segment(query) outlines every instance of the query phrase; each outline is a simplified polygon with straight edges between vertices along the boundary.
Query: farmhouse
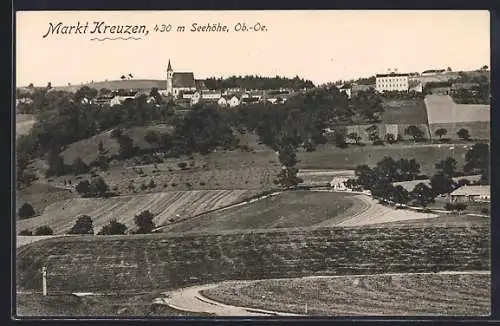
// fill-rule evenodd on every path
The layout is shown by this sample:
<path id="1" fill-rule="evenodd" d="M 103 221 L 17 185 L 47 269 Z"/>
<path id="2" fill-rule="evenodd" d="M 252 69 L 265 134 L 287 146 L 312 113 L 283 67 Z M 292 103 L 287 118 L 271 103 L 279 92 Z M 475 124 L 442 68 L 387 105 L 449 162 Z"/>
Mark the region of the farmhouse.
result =
<path id="1" fill-rule="evenodd" d="M 450 202 L 490 202 L 490 185 L 465 185 L 453 191 L 450 195 Z"/>

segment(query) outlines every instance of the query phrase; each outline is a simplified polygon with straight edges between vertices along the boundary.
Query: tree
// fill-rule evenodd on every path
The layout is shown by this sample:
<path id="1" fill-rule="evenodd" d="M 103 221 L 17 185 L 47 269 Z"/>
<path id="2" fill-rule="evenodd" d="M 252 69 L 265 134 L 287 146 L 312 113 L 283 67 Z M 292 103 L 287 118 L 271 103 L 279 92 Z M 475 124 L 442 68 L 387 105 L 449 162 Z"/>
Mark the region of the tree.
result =
<path id="1" fill-rule="evenodd" d="M 488 65 L 483 65 L 481 68 L 481 70 L 488 70 Z"/>
<path id="2" fill-rule="evenodd" d="M 468 130 L 464 128 L 461 128 L 457 133 L 458 137 L 463 140 L 470 140 L 470 135 Z"/>
<path id="3" fill-rule="evenodd" d="M 449 72 L 453 71 L 452 70 L 452 68 L 451 67 L 447 67 L 446 71 Z"/>
<path id="4" fill-rule="evenodd" d="M 411 197 L 415 200 L 416 204 L 425 208 L 426 207 L 430 204 L 434 202 L 434 194 L 431 188 L 430 188 L 424 183 L 420 183 L 415 186 L 415 187 L 411 193 Z"/>
<path id="5" fill-rule="evenodd" d="M 47 178 L 48 177 L 53 176 L 53 175 L 58 176 L 64 175 L 66 172 L 66 166 L 65 166 L 63 158 L 58 154 L 57 154 L 53 151 L 52 150 L 49 154 L 48 162 L 49 168 L 46 173 Z"/>
<path id="6" fill-rule="evenodd" d="M 383 179 L 384 180 L 379 180 L 374 184 L 370 190 L 372 195 L 374 198 L 378 198 L 384 201 L 390 201 L 392 200 L 393 188 L 394 188 L 391 183 L 387 180 Z"/>
<path id="7" fill-rule="evenodd" d="M 399 204 L 402 205 L 407 203 L 410 199 L 410 195 L 408 191 L 403 187 L 400 185 L 397 186 L 392 188 L 392 198 L 394 202 Z"/>
<path id="8" fill-rule="evenodd" d="M 92 180 L 90 184 L 90 193 L 95 196 L 100 197 L 105 197 L 107 196 L 109 191 L 109 187 L 106 183 L 102 177 L 97 177 Z"/>
<path id="9" fill-rule="evenodd" d="M 73 162 L 71 167 L 74 174 L 77 175 L 84 174 L 89 172 L 89 168 L 87 164 L 86 165 L 79 155 Z"/>
<path id="10" fill-rule="evenodd" d="M 442 160 L 435 165 L 435 166 L 439 171 L 440 169 L 440 173 L 447 175 L 451 177 L 454 176 L 455 173 L 457 169 L 457 167 L 456 169 L 457 163 L 455 159 L 451 157 L 448 157 L 444 160 Z"/>
<path id="11" fill-rule="evenodd" d="M 32 217 L 35 215 L 35 212 L 32 206 L 29 203 L 25 203 L 19 208 L 18 215 L 20 219 L 24 219 Z"/>
<path id="12" fill-rule="evenodd" d="M 430 181 L 432 190 L 434 194 L 435 195 L 446 194 L 450 193 L 453 189 L 454 187 L 454 183 L 450 175 L 449 175 L 442 173 L 438 173 L 432 177 Z"/>
<path id="13" fill-rule="evenodd" d="M 374 142 L 379 139 L 378 131 L 378 127 L 376 125 L 372 125 L 366 129 L 367 134 L 368 132 L 368 137 L 370 141 Z"/>
<path id="14" fill-rule="evenodd" d="M 461 187 L 463 186 L 470 185 L 470 181 L 467 179 L 460 179 L 459 181 L 458 179 L 457 186 L 457 187 Z"/>
<path id="15" fill-rule="evenodd" d="M 101 231 L 98 232 L 98 235 L 125 235 L 127 230 L 127 227 L 123 224 L 116 221 L 116 219 L 112 219 L 108 224 L 102 227 Z"/>
<path id="16" fill-rule="evenodd" d="M 358 92 L 356 96 L 352 98 L 351 102 L 353 107 L 356 111 L 361 113 L 367 120 L 372 121 L 377 120 L 380 114 L 384 112 L 384 110 L 381 97 L 372 89 L 366 91 L 362 91 Z"/>
<path id="17" fill-rule="evenodd" d="M 23 236 L 31 236 L 33 235 L 32 231 L 28 230 L 24 230 L 20 231 L 18 235 Z"/>
<path id="18" fill-rule="evenodd" d="M 48 226 L 39 226 L 35 231 L 34 235 L 36 236 L 49 235 L 53 235 L 53 230 Z"/>
<path id="19" fill-rule="evenodd" d="M 123 159 L 125 159 L 133 157 L 137 153 L 138 149 L 133 143 L 133 139 L 130 136 L 126 135 L 122 135 L 118 138 L 119 148 L 119 157 Z"/>
<path id="20" fill-rule="evenodd" d="M 93 223 L 91 217 L 86 215 L 81 215 L 77 220 L 73 226 L 69 231 L 68 234 L 94 234 Z"/>
<path id="21" fill-rule="evenodd" d="M 385 139 L 387 143 L 392 144 L 396 142 L 396 138 L 394 134 L 390 133 L 388 133 L 387 135 L 386 133 Z"/>
<path id="22" fill-rule="evenodd" d="M 355 174 L 357 178 L 357 182 L 363 187 L 363 189 L 367 190 L 371 189 L 374 184 L 376 183 L 377 179 L 377 177 L 372 169 L 366 165 L 358 165 L 355 169 Z"/>
<path id="23" fill-rule="evenodd" d="M 420 173 L 420 164 L 414 159 L 401 159 L 397 162 L 396 163 L 396 167 L 399 172 L 398 180 L 396 181 L 406 181 L 415 180 L 416 178 Z"/>
<path id="24" fill-rule="evenodd" d="M 280 141 L 283 143 L 280 147 L 278 155 L 280 163 L 282 164 L 282 169 L 278 175 L 275 181 L 279 184 L 286 188 L 294 187 L 299 184 L 303 180 L 297 176 L 299 170 L 294 166 L 298 163 L 296 156 L 296 150 L 293 144 L 289 143 L 285 140 Z"/>
<path id="25" fill-rule="evenodd" d="M 413 139 L 413 141 L 419 141 L 423 139 L 424 139 L 424 133 L 421 129 L 414 125 L 411 125 L 404 130 L 405 135 L 408 135 L 412 137 Z"/>
<path id="26" fill-rule="evenodd" d="M 347 135 L 347 138 L 352 140 L 355 141 L 356 144 L 359 144 L 360 140 L 362 139 L 361 136 L 359 136 L 356 132 L 352 132 Z"/>
<path id="27" fill-rule="evenodd" d="M 154 217 L 154 215 L 148 210 L 142 212 L 134 217 L 134 221 L 136 225 L 138 228 L 136 232 L 137 234 L 141 234 L 152 233 L 152 231 L 155 227 L 155 225 L 153 221 Z"/>
<path id="28" fill-rule="evenodd" d="M 441 137 L 447 134 L 447 130 L 444 128 L 440 128 L 435 131 L 435 135 L 439 137 L 441 139 L 443 138 Z"/>
<path id="29" fill-rule="evenodd" d="M 464 166 L 464 172 L 477 172 L 482 173 L 487 172 L 489 175 L 490 156 L 489 149 L 489 144 L 480 143 L 476 143 L 478 144 L 473 145 L 471 149 L 467 151 L 465 158 L 466 162 Z"/>
<path id="30" fill-rule="evenodd" d="M 87 180 L 82 180 L 77 184 L 75 188 L 78 193 L 83 196 L 87 196 L 89 195 L 91 191 L 90 182 Z"/>
<path id="31" fill-rule="evenodd" d="M 156 185 L 153 179 L 151 179 L 148 186 L 150 187 L 148 188 L 155 188 L 156 186 Z"/>

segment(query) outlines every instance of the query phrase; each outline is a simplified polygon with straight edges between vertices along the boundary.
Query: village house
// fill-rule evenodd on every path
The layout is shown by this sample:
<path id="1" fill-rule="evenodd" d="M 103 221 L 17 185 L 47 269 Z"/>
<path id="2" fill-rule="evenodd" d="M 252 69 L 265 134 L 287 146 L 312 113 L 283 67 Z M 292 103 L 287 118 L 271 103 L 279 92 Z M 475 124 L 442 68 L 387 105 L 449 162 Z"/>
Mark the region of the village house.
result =
<path id="1" fill-rule="evenodd" d="M 464 185 L 450 193 L 450 202 L 490 202 L 490 185 Z"/>

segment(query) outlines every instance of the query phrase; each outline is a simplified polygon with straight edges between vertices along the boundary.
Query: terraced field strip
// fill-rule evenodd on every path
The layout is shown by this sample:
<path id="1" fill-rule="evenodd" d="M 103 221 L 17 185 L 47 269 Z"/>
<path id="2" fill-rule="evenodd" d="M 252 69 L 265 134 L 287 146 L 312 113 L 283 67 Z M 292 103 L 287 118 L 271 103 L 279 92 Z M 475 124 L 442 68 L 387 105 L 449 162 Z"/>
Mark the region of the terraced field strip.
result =
<path id="1" fill-rule="evenodd" d="M 80 215 L 88 215 L 93 218 L 94 230 L 98 231 L 113 218 L 129 227 L 134 227 L 134 216 L 144 210 L 149 210 L 156 215 L 154 221 L 156 225 L 162 225 L 207 211 L 241 201 L 256 194 L 258 191 L 244 190 L 198 190 L 194 191 L 161 192 L 143 195 L 129 196 L 121 196 L 103 199 L 99 198 L 79 198 L 65 200 L 49 205 L 39 217 L 17 221 L 17 230 L 33 229 L 42 225 L 49 225 L 53 230 L 55 234 L 62 234 L 68 231 Z"/>
<path id="2" fill-rule="evenodd" d="M 198 286 L 195 290 L 203 296 L 224 304 L 256 308 L 261 308 L 320 316 L 346 316 L 359 315 L 378 316 L 382 315 L 401 316 L 420 316 L 424 315 L 445 316 L 489 316 L 491 308 L 490 272 L 486 271 L 452 272 L 434 273 L 394 273 L 388 274 L 312 277 L 289 279 L 273 279 L 253 281 L 227 281 L 217 285 Z M 185 291 L 171 298 L 175 304 L 180 296 L 184 296 L 183 301 L 189 302 L 188 296 L 193 293 Z M 218 313 L 223 314 L 225 310 Z"/>

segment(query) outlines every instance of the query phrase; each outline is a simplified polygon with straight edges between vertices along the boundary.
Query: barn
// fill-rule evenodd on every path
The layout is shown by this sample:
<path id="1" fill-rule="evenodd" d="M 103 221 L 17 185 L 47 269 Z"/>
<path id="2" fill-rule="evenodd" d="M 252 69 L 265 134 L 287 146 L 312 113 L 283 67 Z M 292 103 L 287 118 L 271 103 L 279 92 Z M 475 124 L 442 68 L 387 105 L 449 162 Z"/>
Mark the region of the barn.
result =
<path id="1" fill-rule="evenodd" d="M 450 198 L 452 202 L 490 202 L 490 185 L 466 185 L 457 189 L 450 194 Z"/>

